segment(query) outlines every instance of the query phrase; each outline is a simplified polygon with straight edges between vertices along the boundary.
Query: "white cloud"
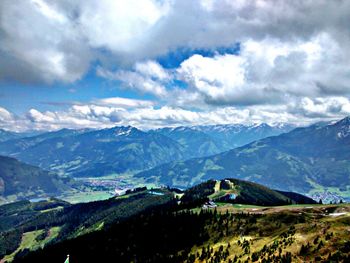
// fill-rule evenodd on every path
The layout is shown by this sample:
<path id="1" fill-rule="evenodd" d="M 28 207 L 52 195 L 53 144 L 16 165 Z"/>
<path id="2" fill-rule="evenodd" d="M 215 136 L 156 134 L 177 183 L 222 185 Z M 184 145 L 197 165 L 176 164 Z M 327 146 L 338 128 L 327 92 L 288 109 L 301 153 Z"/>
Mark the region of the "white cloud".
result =
<path id="1" fill-rule="evenodd" d="M 158 63 L 154 61 L 148 60 L 149 61 L 141 62 L 137 62 L 135 65 L 135 71 L 141 74 L 146 77 L 153 78 L 154 78 L 161 81 L 168 80 L 170 79 L 170 74 Z"/>
<path id="2" fill-rule="evenodd" d="M 167 12 L 169 7 L 166 1 L 138 0 L 130 0 L 126 1 L 120 0 L 101 0 L 97 1 L 84 1 L 79 7 L 81 14 L 78 19 L 82 31 L 86 36 L 91 46 L 100 48 L 102 47 L 107 48 L 113 52 L 123 52 L 130 53 L 140 48 L 148 37 L 152 28 Z"/>
<path id="3" fill-rule="evenodd" d="M 285 43 L 275 39 L 267 39 L 258 42 L 251 40 L 242 43 L 240 55 L 223 54 L 212 57 L 204 57 L 196 54 L 183 62 L 178 70 L 178 75 L 194 89 L 204 96 L 205 101 L 210 104 L 252 105 L 281 103 L 285 103 L 299 97 L 311 97 L 337 95 L 347 96 L 350 91 L 350 65 L 341 58 L 342 49 L 326 34 L 321 34 L 306 42 Z"/>
<path id="4" fill-rule="evenodd" d="M 177 70 L 180 77 L 189 84 L 201 93 L 213 100 L 220 98 L 220 100 L 233 93 L 240 93 L 240 91 L 236 91 L 245 84 L 244 60 L 241 56 L 229 55 L 215 56 L 214 58 L 204 57 L 200 55 L 194 55 L 185 61 L 181 63 L 180 68 Z"/>
<path id="5" fill-rule="evenodd" d="M 154 105 L 154 102 L 146 100 L 132 99 L 125 98 L 119 97 L 110 97 L 112 98 L 107 98 L 96 100 L 93 102 L 98 105 L 115 107 L 128 108 L 135 108 L 150 107 Z"/>
<path id="6" fill-rule="evenodd" d="M 8 77 L 24 82 L 36 82 L 40 81 L 51 82 L 58 80 L 66 82 L 72 82 L 79 79 L 85 73 L 89 66 L 91 54 L 88 47 L 84 45 L 83 38 L 76 32 L 74 23 L 68 18 L 66 14 L 56 10 L 54 6 L 42 0 L 30 1 L 22 1 L 19 5 L 17 1 L 5 0 L 0 2 L 0 79 Z"/>
<path id="7" fill-rule="evenodd" d="M 73 1 L 25 0 L 21 1 L 1 0 L 0 5 L 0 81 L 10 79 L 22 82 L 38 82 L 53 83 L 57 81 L 74 82 L 82 78 L 94 62 L 101 64 L 95 72 L 98 76 L 115 81 L 117 87 L 154 95 L 158 101 L 154 102 L 115 97 L 91 101 L 87 104 L 77 104 L 64 111 L 41 111 L 32 108 L 25 116 L 17 116 L 0 107 L 0 118 L 2 127 L 55 129 L 61 127 L 95 127 L 129 123 L 141 127 L 184 124 L 220 123 L 279 120 L 294 122 L 309 122 L 313 120 L 336 118 L 349 114 L 350 78 L 350 28 L 346 19 L 350 12 L 350 1 L 292 1 L 278 0 L 274 1 L 254 0 L 240 1 L 220 0 L 107 0 Z M 210 57 L 198 54 L 185 59 L 177 69 L 165 69 L 156 61 L 158 57 L 180 48 L 188 50 L 201 48 L 215 50 L 219 47 L 231 47 L 237 43 L 241 46 L 238 54 L 218 53 Z M 185 83 L 180 87 L 176 86 L 179 80 Z"/>
<path id="8" fill-rule="evenodd" d="M 51 20 L 54 20 L 62 24 L 66 23 L 67 22 L 67 18 L 62 14 L 53 8 L 48 5 L 45 1 L 41 0 L 32 0 L 32 2 L 42 14 L 46 17 Z"/>
<path id="9" fill-rule="evenodd" d="M 330 97 L 326 98 L 316 98 L 312 99 L 308 98 L 302 98 L 296 103 L 289 105 L 289 110 L 293 113 L 297 114 L 305 118 L 305 117 L 313 119 L 318 118 L 321 120 L 328 119 L 332 119 L 336 118 L 340 116 L 346 116 L 350 115 L 350 106 L 349 99 L 342 97 Z"/>
<path id="10" fill-rule="evenodd" d="M 349 61 L 350 33 L 347 19 L 350 9 L 350 1 L 291 1 L 279 0 L 275 1 L 261 0 L 236 1 L 222 0 L 213 1 L 203 0 L 127 0 L 109 0 L 71 1 L 25 0 L 21 1 L 3 0 L 0 4 L 0 78 L 10 77 L 20 81 L 42 81 L 51 82 L 56 80 L 73 82 L 82 77 L 92 61 L 99 60 L 106 65 L 126 67 L 140 61 L 153 60 L 157 57 L 177 48 L 209 48 L 214 49 L 219 46 L 231 46 L 237 42 L 244 43 L 251 39 L 257 43 L 265 39 L 276 39 L 282 43 L 308 42 L 318 34 L 324 33 L 341 48 L 344 59 Z"/>
<path id="11" fill-rule="evenodd" d="M 341 57 L 342 51 L 338 44 L 331 39 L 328 34 L 322 33 L 307 41 L 299 41 L 291 43 L 286 43 L 276 39 L 265 39 L 261 41 L 255 41 L 251 39 L 241 43 L 240 54 L 217 54 L 212 57 L 207 57 L 197 54 L 193 55 L 181 63 L 177 69 L 164 69 L 155 61 L 136 62 L 132 70 L 119 70 L 112 72 L 102 68 L 98 68 L 98 74 L 109 79 L 118 80 L 123 87 L 133 89 L 145 93 L 151 93 L 166 101 L 170 105 L 175 106 L 204 108 L 210 106 L 230 105 L 235 106 L 284 104 L 305 97 L 313 98 L 317 97 L 340 96 L 346 97 L 350 92 L 350 64 Z M 188 88 L 177 88 L 174 82 L 180 79 Z M 170 85 L 173 89 L 167 89 Z"/>
<path id="12" fill-rule="evenodd" d="M 33 122 L 36 123 L 50 123 L 55 121 L 58 116 L 58 115 L 52 112 L 47 112 L 43 113 L 35 109 L 30 109 L 27 114 L 28 119 Z"/>
<path id="13" fill-rule="evenodd" d="M 8 111 L 4 108 L 0 107 L 0 121 L 4 122 L 10 120 L 12 120 L 13 119 L 13 115 Z"/>
<path id="14" fill-rule="evenodd" d="M 323 120 L 333 120 L 340 119 L 350 114 L 350 103 L 349 99 L 341 97 L 318 98 L 312 99 L 304 97 L 284 105 L 267 105 L 240 107 L 227 106 L 208 110 L 195 111 L 177 107 L 166 106 L 158 107 L 147 104 L 130 107 L 131 101 L 112 98 L 110 100 L 118 103 L 104 103 L 98 105 L 94 102 L 87 104 L 73 105 L 66 110 L 56 111 L 40 111 L 36 109 L 29 110 L 27 114 L 23 116 L 17 116 L 0 107 L 0 128 L 18 131 L 23 130 L 54 130 L 64 128 L 101 128 L 124 125 L 125 126 L 129 125 L 144 129 L 148 129 L 169 126 L 182 126 L 242 123 L 246 124 L 257 123 L 274 123 L 278 122 L 287 123 L 292 123 L 298 125 L 304 125 Z"/>
<path id="15" fill-rule="evenodd" d="M 118 70 L 114 72 L 104 69 L 100 67 L 97 68 L 97 75 L 108 79 L 117 81 L 121 82 L 124 88 L 132 89 L 138 91 L 142 93 L 149 93 L 155 95 L 159 97 L 164 97 L 168 94 L 166 88 L 164 85 L 164 81 L 169 80 L 166 72 L 160 65 L 155 62 L 148 61 L 144 63 L 138 63 L 134 66 L 134 70 Z"/>
<path id="16" fill-rule="evenodd" d="M 6 109 L 2 107 L 0 107 L 0 129 L 12 130 L 13 131 L 18 131 L 22 130 L 27 129 L 27 125 L 20 121 L 19 121 L 17 116 L 10 112 Z"/>

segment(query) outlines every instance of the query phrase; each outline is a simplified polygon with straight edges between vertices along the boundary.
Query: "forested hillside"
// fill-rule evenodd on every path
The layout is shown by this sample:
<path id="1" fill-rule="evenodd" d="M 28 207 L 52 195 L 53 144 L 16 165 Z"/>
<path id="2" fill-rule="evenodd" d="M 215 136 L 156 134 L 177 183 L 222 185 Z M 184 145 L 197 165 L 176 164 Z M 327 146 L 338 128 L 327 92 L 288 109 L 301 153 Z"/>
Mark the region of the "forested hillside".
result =
<path id="1" fill-rule="evenodd" d="M 54 173 L 48 172 L 36 167 L 18 161 L 12 158 L 0 156 L 0 198 L 14 200 L 28 198 L 36 198 L 42 196 L 58 195 L 64 191 L 70 189 L 71 183 L 71 179 L 64 177 L 60 177 Z"/>

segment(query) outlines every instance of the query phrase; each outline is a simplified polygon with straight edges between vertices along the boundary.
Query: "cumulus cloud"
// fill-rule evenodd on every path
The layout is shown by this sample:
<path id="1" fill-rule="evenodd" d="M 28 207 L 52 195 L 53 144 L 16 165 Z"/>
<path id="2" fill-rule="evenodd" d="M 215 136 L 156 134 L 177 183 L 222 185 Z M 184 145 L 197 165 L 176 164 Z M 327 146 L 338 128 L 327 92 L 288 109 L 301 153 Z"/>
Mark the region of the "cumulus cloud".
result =
<path id="1" fill-rule="evenodd" d="M 125 88 L 136 90 L 142 93 L 149 93 L 157 96 L 158 97 L 164 97 L 168 94 L 165 86 L 165 82 L 169 79 L 167 72 L 157 63 L 153 61 L 147 61 L 143 63 L 136 63 L 133 70 L 119 70 L 114 72 L 98 67 L 97 74 L 102 77 L 122 83 L 122 86 Z"/>
<path id="2" fill-rule="evenodd" d="M 160 98 L 166 97 L 168 105 L 179 106 L 190 106 L 202 107 L 206 105 L 218 106 L 229 105 L 234 106 L 286 104 L 304 97 L 312 98 L 334 96 L 348 96 L 350 92 L 350 65 L 342 56 L 342 49 L 328 34 L 322 33 L 317 35 L 308 41 L 299 41 L 291 43 L 286 43 L 276 39 L 265 39 L 261 41 L 248 40 L 241 43 L 240 54 L 217 54 L 211 57 L 196 54 L 183 61 L 177 69 L 166 69 L 154 61 L 137 62 L 132 70 L 119 70 L 112 72 L 99 68 L 98 74 L 107 78 L 117 80 L 125 87 L 156 95 Z M 176 87 L 176 81 L 181 81 L 186 89 Z M 173 89 L 167 89 L 170 85 Z"/>
<path id="3" fill-rule="evenodd" d="M 306 125 L 323 120 L 336 120 L 344 117 L 350 114 L 350 100 L 342 97 L 315 98 L 315 99 L 304 97 L 283 105 L 264 105 L 240 107 L 229 106 L 221 107 L 199 111 L 170 106 L 165 106 L 159 107 L 147 103 L 118 98 L 105 99 L 102 103 L 96 103 L 96 101 L 86 104 L 73 105 L 66 110 L 54 111 L 40 111 L 36 109 L 30 109 L 24 116 L 17 116 L 11 113 L 4 108 L 0 108 L 0 128 L 17 131 L 32 130 L 55 130 L 63 128 L 101 128 L 124 125 L 125 126 L 129 125 L 144 129 L 149 129 L 161 127 L 166 127 L 221 124 L 228 124 L 241 123 L 245 124 L 260 123 L 266 123 L 273 124 L 277 122 L 282 123 L 292 123 L 296 125 Z M 139 103 L 137 107 L 131 106 L 135 103 Z"/>
<path id="4" fill-rule="evenodd" d="M 0 120 L 3 122 L 13 119 L 13 117 L 11 113 L 4 108 L 0 107 Z"/>
<path id="5" fill-rule="evenodd" d="M 110 97 L 112 98 L 107 98 L 96 100 L 94 102 L 95 104 L 104 106 L 108 106 L 126 108 L 138 108 L 149 107 L 154 106 L 154 102 L 147 100 L 132 99 L 119 97 Z"/>
<path id="6" fill-rule="evenodd" d="M 163 16 L 168 12 L 169 6 L 168 1 L 136 0 L 121 1 L 119 0 L 101 0 L 97 1 L 81 1 L 77 7 L 79 11 L 80 15 L 77 19 L 81 26 L 81 30 L 85 33 L 91 47 L 103 47 L 108 49 L 115 53 L 132 53 L 142 47 L 147 39 L 150 31 Z"/>
<path id="7" fill-rule="evenodd" d="M 10 78 L 25 82 L 52 82 L 56 80 L 67 82 L 71 82 L 79 79 L 85 73 L 89 66 L 91 56 L 88 48 L 84 43 L 83 37 L 76 33 L 75 25 L 65 13 L 62 13 L 43 0 L 23 1 L 19 2 L 17 1 L 5 0 L 0 2 L 0 78 Z"/>
<path id="8" fill-rule="evenodd" d="M 0 107 L 0 129 L 10 130 L 13 131 L 17 131 L 26 130 L 28 127 L 24 123 L 20 121 L 19 117 L 14 114 L 10 112 L 6 109 L 2 107 Z"/>
<path id="9" fill-rule="evenodd" d="M 0 110 L 1 125 L 18 127 L 20 120 L 26 128 L 42 128 L 55 129 L 61 127 L 94 127 L 127 124 L 143 127 L 170 125 L 264 121 L 270 122 L 275 119 L 292 122 L 305 122 L 342 117 L 349 113 L 350 77 L 350 28 L 347 22 L 350 6 L 350 1 L 334 1 L 236 0 L 126 0 L 55 1 L 43 0 L 2 0 L 0 4 L 0 81 L 9 79 L 26 83 L 53 83 L 57 81 L 71 83 L 81 79 L 97 62 L 96 74 L 100 77 L 111 80 L 116 87 L 153 95 L 157 101 L 132 100 L 118 97 L 93 100 L 89 103 L 73 103 L 68 109 L 59 111 L 43 111 L 33 108 L 23 116 L 17 116 L 4 109 Z M 194 54 L 184 59 L 177 68 L 165 68 L 156 61 L 159 57 L 184 48 L 189 50 L 208 49 L 215 55 Z M 214 53 L 220 47 L 232 47 L 238 43 L 240 47 L 237 54 L 226 52 Z"/>
<path id="10" fill-rule="evenodd" d="M 251 105 L 285 103 L 297 98 L 304 97 L 332 96 L 339 95 L 348 96 L 350 91 L 350 64 L 344 60 L 342 50 L 327 34 L 322 33 L 306 42 L 285 43 L 275 39 L 266 39 L 260 42 L 249 40 L 241 43 L 241 51 L 239 55 L 225 54 L 212 57 L 204 57 L 200 55 L 195 55 L 182 62 L 177 70 L 178 77 L 203 96 L 206 103 L 211 104 L 223 105 L 227 104 L 234 105 Z"/>
<path id="11" fill-rule="evenodd" d="M 342 97 L 329 97 L 327 98 L 314 98 L 316 99 L 304 98 L 300 99 L 297 103 L 291 103 L 288 110 L 293 114 L 299 115 L 303 118 L 308 118 L 313 119 L 318 118 L 321 120 L 338 118 L 336 117 L 341 116 L 346 116 L 350 114 L 350 108 L 349 99 Z"/>
<path id="12" fill-rule="evenodd" d="M 27 0 L 23 1 L 3 0 L 0 4 L 0 55 L 1 78 L 11 78 L 22 81 L 61 81 L 72 82 L 82 77 L 88 69 L 91 62 L 101 58 L 102 62 L 108 60 L 107 65 L 120 66 L 131 65 L 138 61 L 152 59 L 178 48 L 215 48 L 219 46 L 228 46 L 249 40 L 262 41 L 267 38 L 277 39 L 283 42 L 308 41 L 321 32 L 326 33 L 343 48 L 343 57 L 349 57 L 349 27 L 346 19 L 350 10 L 350 3 L 346 1 L 329 1 L 325 0 L 315 1 L 289 1 L 279 0 L 275 1 L 259 0 L 238 1 L 220 0 L 196 0 L 192 1 L 182 0 L 112 0 L 70 1 Z"/>

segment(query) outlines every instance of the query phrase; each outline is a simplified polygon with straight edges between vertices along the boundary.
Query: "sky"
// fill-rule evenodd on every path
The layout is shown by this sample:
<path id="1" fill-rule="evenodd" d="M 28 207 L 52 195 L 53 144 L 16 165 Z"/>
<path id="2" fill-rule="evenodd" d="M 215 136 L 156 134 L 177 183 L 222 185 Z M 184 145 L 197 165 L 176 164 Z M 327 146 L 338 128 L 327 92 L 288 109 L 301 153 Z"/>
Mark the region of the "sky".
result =
<path id="1" fill-rule="evenodd" d="M 343 118 L 350 115 L 350 0 L 302 0 L 114 0 L 1 0 L 0 5 L 0 128 L 15 131 L 38 130 L 54 130 L 64 128 L 100 128 L 125 125 L 146 129 L 168 126 L 249 123 L 289 123 L 300 125 Z"/>

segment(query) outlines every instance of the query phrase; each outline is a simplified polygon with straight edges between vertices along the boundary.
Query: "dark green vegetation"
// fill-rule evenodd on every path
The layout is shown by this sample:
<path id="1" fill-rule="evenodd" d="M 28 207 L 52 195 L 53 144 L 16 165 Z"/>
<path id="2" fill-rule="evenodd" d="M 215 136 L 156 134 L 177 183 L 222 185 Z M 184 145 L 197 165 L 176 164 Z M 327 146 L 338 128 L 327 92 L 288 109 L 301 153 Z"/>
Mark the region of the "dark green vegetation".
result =
<path id="1" fill-rule="evenodd" d="M 347 238 L 346 229 L 350 227 L 349 206 L 343 205 L 303 207 L 293 206 L 246 209 L 237 209 L 230 205 L 221 206 L 216 209 L 200 209 L 189 206 L 187 210 L 170 198 L 165 202 L 131 214 L 122 221 L 117 214 L 109 214 L 110 223 L 79 235 L 46 245 L 44 249 L 37 248 L 33 253 L 28 248 L 18 252 L 15 258 L 15 262 L 63 262 L 68 253 L 72 262 L 211 262 L 315 262 L 331 262 L 348 262 L 350 254 L 350 244 Z M 199 195 L 208 188 L 216 185 L 209 182 L 191 192 L 195 195 Z M 92 210 L 79 208 L 81 216 Z M 128 198 L 122 198 L 121 205 L 132 196 Z M 37 233 L 36 238 L 40 240 L 42 234 Z M 109 203 L 110 207 L 115 207 L 113 203 Z M 170 193 L 163 189 L 164 194 Z M 145 194 L 144 191 L 137 194 Z M 136 204 L 131 201 L 130 205 Z M 184 195 L 189 195 L 189 191 Z M 134 206 L 129 209 L 133 210 Z"/>
<path id="2" fill-rule="evenodd" d="M 300 204 L 311 204 L 315 202 L 313 199 L 301 194 L 293 192 L 279 191 L 277 190 L 275 191 L 281 194 L 294 201 L 295 203 Z"/>
<path id="3" fill-rule="evenodd" d="M 135 176 L 146 178 L 149 182 L 153 181 L 177 187 L 187 187 L 209 179 L 220 179 L 228 177 L 233 177 L 261 183 L 275 189 L 308 193 L 315 189 L 336 188 L 343 196 L 348 197 L 350 188 L 350 149 L 350 118 L 346 118 L 338 122 L 331 124 L 315 125 L 304 128 L 298 128 L 288 133 L 263 139 L 233 150 L 209 157 L 192 159 L 184 162 L 174 162 L 156 167 L 148 171 L 142 172 Z"/>
<path id="4" fill-rule="evenodd" d="M 60 177 L 53 173 L 48 172 L 36 167 L 22 163 L 12 158 L 0 156 L 0 199 L 13 199 L 36 198 L 42 196 L 57 195 L 70 188 L 71 179 L 64 177 Z"/>
<path id="5" fill-rule="evenodd" d="M 316 204 L 315 201 L 305 196 L 291 192 L 287 193 L 276 191 L 255 183 L 230 178 L 220 181 L 210 180 L 195 186 L 185 191 L 181 199 L 184 204 L 192 206 L 199 205 L 209 200 L 237 204 L 257 205 L 264 206 L 272 206 L 294 204 Z"/>
<path id="6" fill-rule="evenodd" d="M 177 189 L 156 189 L 148 190 L 144 187 L 137 188 L 127 191 L 125 195 L 112 198 L 107 200 L 73 205 L 57 199 L 51 199 L 34 203 L 23 201 L 0 206 L 0 231 L 1 235 L 0 244 L 2 248 L 0 256 L 8 255 L 6 259 L 10 259 L 16 254 L 23 257 L 30 249 L 34 250 L 45 245 L 61 243 L 68 239 L 85 240 L 85 234 L 94 233 L 89 241 L 107 236 L 116 231 L 130 240 L 117 239 L 115 245 L 120 248 L 120 251 L 136 249 L 133 253 L 143 255 L 145 248 L 140 246 L 145 242 L 144 238 L 150 237 L 152 233 L 146 233 L 138 240 L 139 244 L 135 244 L 134 248 L 123 247 L 138 235 L 132 231 L 142 232 L 142 224 L 151 225 L 151 230 L 157 225 L 162 226 L 160 232 L 156 231 L 152 238 L 162 240 L 162 236 L 170 236 L 169 242 L 155 247 L 141 261 L 153 255 L 152 262 L 157 258 L 167 260 L 169 255 L 189 248 L 195 244 L 199 244 L 209 237 L 201 234 L 202 229 L 199 224 L 197 228 L 193 228 L 194 221 L 203 220 L 202 225 L 208 218 L 199 219 L 191 213 L 180 213 L 178 212 L 204 205 L 210 198 L 225 203 L 234 203 L 239 202 L 250 205 L 282 205 L 296 202 L 283 195 L 260 185 L 233 179 L 226 180 L 218 181 L 212 180 L 188 189 L 183 193 Z M 183 228 L 170 230 L 170 225 L 176 225 L 178 221 L 183 223 Z M 186 242 L 179 242 L 175 235 L 176 231 L 186 238 Z M 177 255 L 174 260 L 186 259 L 188 252 Z M 225 199 L 226 195 L 235 193 L 235 200 Z M 164 254 L 165 244 L 170 247 Z M 129 230 L 130 225 L 133 225 L 130 234 L 127 234 Z M 128 260 L 122 256 L 121 260 Z M 182 202 L 178 204 L 179 197 Z M 139 222 L 144 218 L 144 223 Z M 148 244 L 153 247 L 153 242 Z M 115 240 L 111 235 L 110 239 Z"/>
<path id="7" fill-rule="evenodd" d="M 89 203 L 72 204 L 56 199 L 34 203 L 23 201 L 0 207 L 0 256 L 6 261 L 27 262 L 63 262 L 68 252 L 73 262 L 99 262 L 103 261 L 132 262 L 334 262 L 349 262 L 350 244 L 348 240 L 348 231 L 350 227 L 349 206 L 345 204 L 333 205 L 317 205 L 309 198 L 291 191 L 307 192 L 320 187 L 339 187 L 344 192 L 349 190 L 349 162 L 350 118 L 330 125 L 316 125 L 306 128 L 300 128 L 286 134 L 257 141 L 245 146 L 214 156 L 167 164 L 138 175 L 151 182 L 179 186 L 189 186 L 210 178 L 219 178 L 223 180 L 210 180 L 183 191 L 168 188 L 149 190 L 142 188 L 127 191 L 126 195 Z M 67 130 L 2 143 L 15 146 L 16 156 L 26 153 L 26 158 L 48 168 L 78 176 L 90 174 L 97 176 L 147 168 L 166 161 L 186 159 L 186 153 L 204 155 L 205 151 L 212 151 L 216 142 L 212 138 L 210 143 L 206 144 L 209 135 L 197 128 L 195 134 L 184 141 L 153 132 L 142 132 L 130 126 L 96 131 L 77 131 Z M 9 197 L 21 192 L 26 193 L 20 198 L 41 196 L 62 191 L 61 185 L 64 179 L 69 186 L 70 180 L 19 162 L 11 158 L 2 157 L 1 176 L 6 175 L 8 182 L 2 184 L 3 193 L 8 190 L 12 181 L 13 192 L 3 196 Z M 278 189 L 287 189 L 289 192 L 273 190 L 255 183 L 234 179 L 222 179 L 233 176 L 264 183 Z M 203 148 L 195 149 L 199 144 L 207 145 Z"/>
<path id="8" fill-rule="evenodd" d="M 21 242 L 23 230 L 17 227 L 18 226 L 35 218 L 40 216 L 43 211 L 47 211 L 61 208 L 69 206 L 69 203 L 53 198 L 46 201 L 42 201 L 33 203 L 28 201 L 20 201 L 5 205 L 0 206 L 0 258 L 7 254 L 10 254 L 17 249 Z"/>
<path id="9" fill-rule="evenodd" d="M 108 262 L 112 261 L 117 262 L 183 262 L 187 257 L 187 255 L 194 244 L 202 244 L 204 240 L 208 239 L 208 234 L 203 232 L 206 220 L 211 215 L 198 217 L 190 213 L 184 213 L 174 214 L 170 210 L 160 211 L 155 211 L 145 213 L 131 218 L 127 221 L 117 224 L 105 230 L 89 234 L 73 240 L 63 242 L 54 246 L 48 247 L 46 250 L 31 254 L 17 262 L 43 262 L 45 257 L 52 259 L 50 262 L 61 262 L 64 258 L 64 254 L 70 253 L 72 261 L 81 262 Z"/>
<path id="10" fill-rule="evenodd" d="M 37 202 L 31 202 L 27 200 L 14 202 L 12 203 L 0 206 L 0 232 L 4 232 L 15 227 L 40 215 L 43 211 L 47 211 L 51 210 L 70 206 L 70 204 L 64 201 L 58 199 L 52 198 L 47 199 L 49 200 L 44 200 Z"/>
<path id="11" fill-rule="evenodd" d="M 160 208 L 166 204 L 170 205 L 175 203 L 172 193 L 164 189 L 156 190 L 163 195 L 160 195 L 140 189 L 120 198 L 113 198 L 106 200 L 72 205 L 63 201 L 55 199 L 33 203 L 27 201 L 23 201 L 1 206 L 0 207 L 0 244 L 1 250 L 0 259 L 5 255 L 8 260 L 12 259 L 15 254 L 19 253 L 23 255 L 31 249 L 33 249 L 32 243 L 41 245 L 36 248 L 49 244 L 53 244 L 65 240 L 75 238 L 82 235 L 102 229 L 108 228 L 115 223 L 121 222 L 134 215 L 152 208 L 156 206 Z"/>

